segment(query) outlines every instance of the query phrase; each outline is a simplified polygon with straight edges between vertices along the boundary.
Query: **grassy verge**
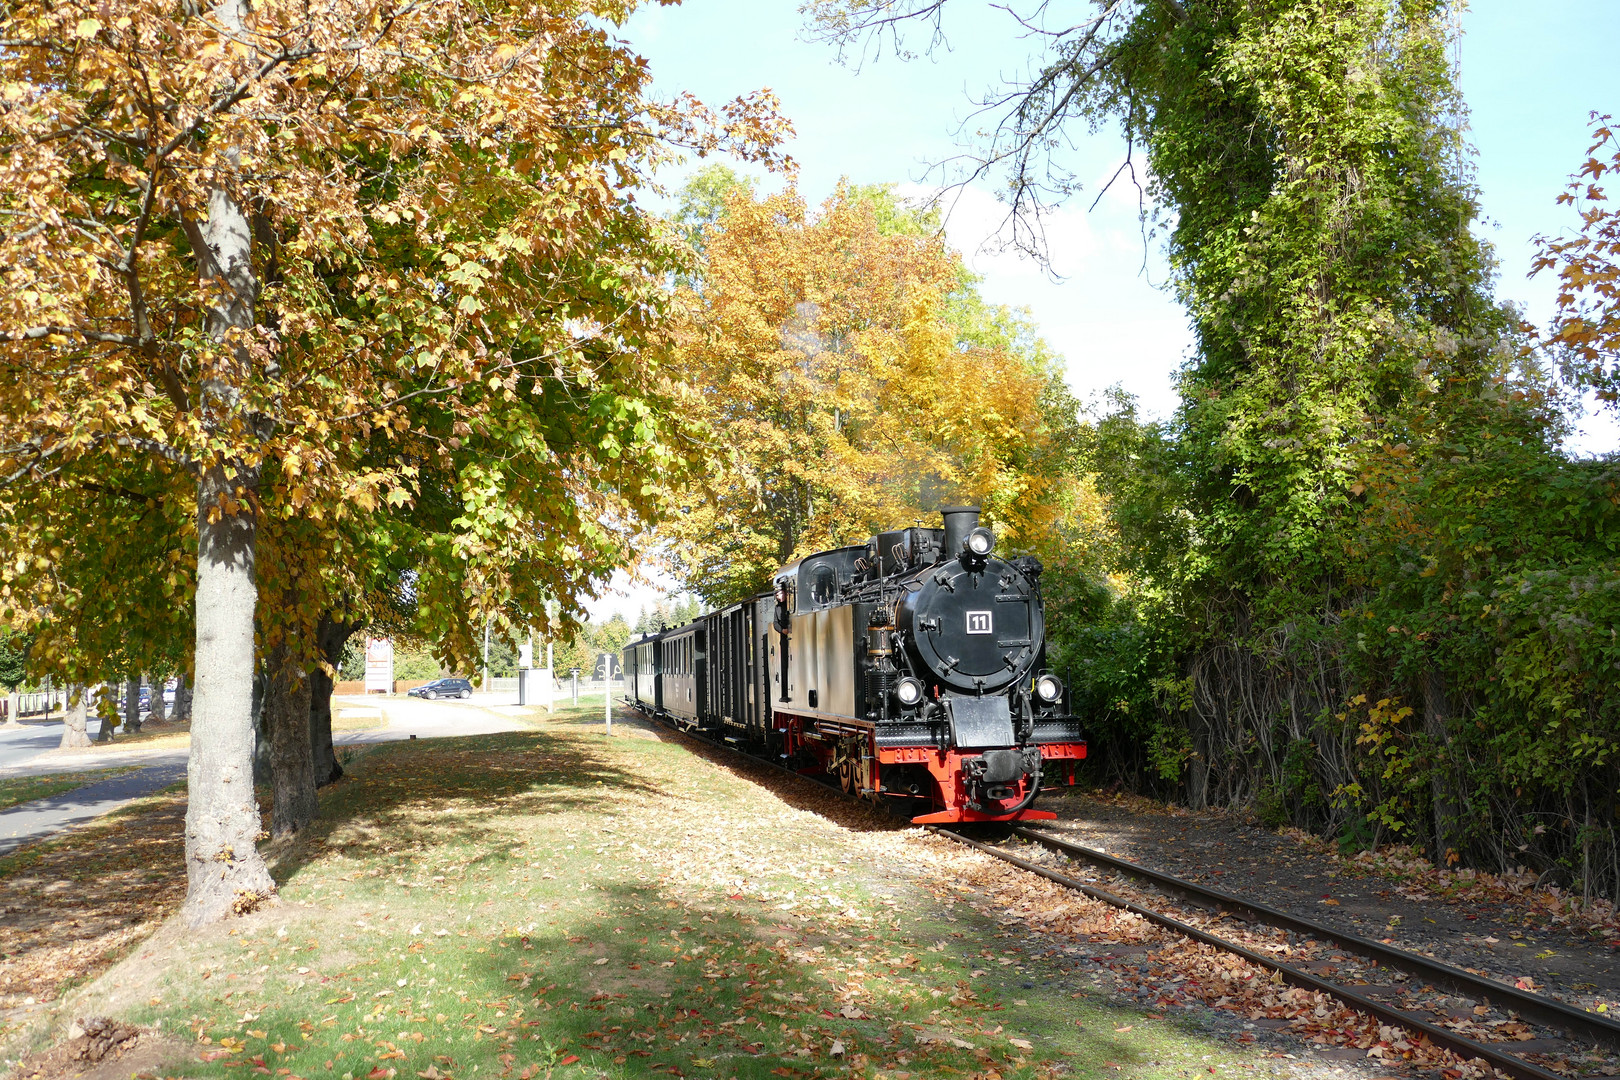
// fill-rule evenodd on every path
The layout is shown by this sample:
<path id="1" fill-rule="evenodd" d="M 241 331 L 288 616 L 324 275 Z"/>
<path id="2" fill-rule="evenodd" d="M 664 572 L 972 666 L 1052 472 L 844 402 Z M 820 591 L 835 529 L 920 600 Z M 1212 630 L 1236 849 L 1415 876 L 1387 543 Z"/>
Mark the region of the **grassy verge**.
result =
<path id="1" fill-rule="evenodd" d="M 70 989 L 93 978 L 149 937 L 178 906 L 184 894 L 183 839 L 184 800 L 182 784 L 137 801 L 82 828 L 0 858 L 0 991 L 0 1037 L 10 1038 Z"/>
<path id="2" fill-rule="evenodd" d="M 0 811 L 27 802 L 64 793 L 97 781 L 117 776 L 132 771 L 133 767 L 85 772 L 54 774 L 0 779 Z"/>
<path id="3" fill-rule="evenodd" d="M 184 748 L 189 746 L 189 724 L 170 721 L 146 721 L 139 732 L 129 732 L 123 727 L 116 729 L 110 742 L 95 742 L 89 749 L 128 749 L 134 747 L 149 749 L 165 749 Z M 75 750 L 76 754 L 85 750 Z"/>
<path id="4" fill-rule="evenodd" d="M 335 705 L 332 726 L 334 732 L 378 729 L 386 727 L 388 722 L 381 708 L 377 706 L 343 705 Z"/>
<path id="5" fill-rule="evenodd" d="M 290 1077 L 651 1077 L 977 1076 L 990 1080 L 1061 1075 L 1159 1077 L 1235 1068 L 1245 1060 L 1231 1049 L 1163 1020 L 1106 1008 L 1019 936 L 930 882 L 929 860 L 948 856 L 933 842 L 798 781 L 762 790 L 745 767 L 648 734 L 619 716 L 612 741 L 568 715 L 541 731 L 381 745 L 353 760 L 351 775 L 324 795 L 322 823 L 274 856 L 282 901 L 225 928 L 156 940 L 74 1002 L 75 1015 L 105 1012 L 185 1036 L 197 1049 L 186 1076 L 230 1076 L 233 1065 Z"/>

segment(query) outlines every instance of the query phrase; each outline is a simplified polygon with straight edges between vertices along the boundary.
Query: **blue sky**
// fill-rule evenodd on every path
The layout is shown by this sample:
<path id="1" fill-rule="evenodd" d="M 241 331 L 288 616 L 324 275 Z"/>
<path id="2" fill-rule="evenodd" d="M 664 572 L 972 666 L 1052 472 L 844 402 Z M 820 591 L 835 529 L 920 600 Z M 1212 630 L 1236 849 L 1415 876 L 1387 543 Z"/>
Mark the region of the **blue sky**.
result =
<path id="1" fill-rule="evenodd" d="M 856 183 L 897 182 L 918 193 L 930 189 L 927 166 L 960 150 L 953 133 L 972 110 L 969 96 L 1022 69 L 1030 50 L 1005 15 L 983 0 L 954 0 L 945 7 L 948 48 L 905 63 L 887 55 L 856 68 L 839 64 L 831 47 L 805 41 L 798 3 L 763 0 L 686 0 L 677 7 L 644 7 L 620 32 L 648 60 L 661 94 L 690 91 L 714 105 L 759 87 L 774 89 L 798 133 L 789 149 L 800 165 L 799 188 L 813 201 L 825 198 L 842 176 Z M 1542 321 L 1551 310 L 1555 283 L 1546 276 L 1527 281 L 1534 236 L 1570 228 L 1575 215 L 1554 200 L 1585 154 L 1590 111 L 1620 112 L 1620 64 L 1615 63 L 1615 42 L 1620 41 L 1620 4 L 1609 0 L 1482 1 L 1462 16 L 1461 70 L 1485 220 L 1480 230 L 1495 245 L 1500 262 L 1499 296 L 1523 305 L 1529 317 Z M 1065 359 L 1068 382 L 1084 400 L 1117 383 L 1136 395 L 1146 411 L 1163 416 L 1176 405 L 1171 380 L 1192 342 L 1183 312 L 1158 285 L 1164 278 L 1162 258 L 1143 243 L 1136 217 L 1136 193 L 1122 183 L 1088 213 L 1092 195 L 1077 200 L 1054 217 L 1048 232 L 1057 282 L 1017 255 L 985 249 L 1001 217 L 988 188 L 967 190 L 947 222 L 947 235 L 983 277 L 982 291 L 992 301 L 1030 308 L 1045 337 Z M 1123 144 L 1114 130 L 1079 134 L 1070 160 L 1093 193 L 1123 159 Z M 1586 453 L 1620 449 L 1620 427 L 1610 414 L 1584 418 L 1571 448 Z M 637 610 L 647 594 L 595 605 L 601 610 Z M 678 168 L 664 179 L 674 186 L 682 177 Z"/>

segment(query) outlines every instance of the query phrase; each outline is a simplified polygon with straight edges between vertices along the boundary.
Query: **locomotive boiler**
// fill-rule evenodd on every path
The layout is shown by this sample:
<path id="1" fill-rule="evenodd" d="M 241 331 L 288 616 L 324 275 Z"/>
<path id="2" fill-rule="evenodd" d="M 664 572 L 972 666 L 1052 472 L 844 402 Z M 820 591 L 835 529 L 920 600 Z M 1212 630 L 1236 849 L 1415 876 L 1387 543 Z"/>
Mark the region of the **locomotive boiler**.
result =
<path id="1" fill-rule="evenodd" d="M 1054 817 L 1032 806 L 1042 787 L 1073 783 L 1073 767 L 1087 752 L 1078 719 L 1070 714 L 1062 681 L 1045 669 L 1044 612 L 1039 589 L 1040 563 L 1030 555 L 1003 559 L 975 507 L 944 507 L 942 528 L 908 528 L 880 533 L 865 544 L 816 553 L 778 571 L 770 591 L 633 643 L 625 648 L 626 698 L 631 706 L 810 773 L 827 773 L 849 793 L 899 802 L 919 822 L 1012 821 Z"/>

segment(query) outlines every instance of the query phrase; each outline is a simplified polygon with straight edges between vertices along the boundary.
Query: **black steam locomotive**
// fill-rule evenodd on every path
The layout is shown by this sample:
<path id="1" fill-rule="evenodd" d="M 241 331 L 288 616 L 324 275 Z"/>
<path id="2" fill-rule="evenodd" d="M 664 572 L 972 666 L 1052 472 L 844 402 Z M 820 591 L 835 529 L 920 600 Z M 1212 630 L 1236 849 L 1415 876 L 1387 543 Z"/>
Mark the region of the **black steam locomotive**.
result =
<path id="1" fill-rule="evenodd" d="M 1039 590 L 1040 563 L 1029 555 L 1005 560 L 994 555 L 995 539 L 974 507 L 947 507 L 943 529 L 911 528 L 880 533 L 864 544 L 807 556 L 775 574 L 773 590 L 625 647 L 626 702 L 640 710 L 786 762 L 806 773 L 831 773 L 850 794 L 910 801 L 917 822 L 1006 821 L 1054 817 L 1031 806 L 1043 786 L 1072 783 L 1074 764 L 1087 753 L 1077 718 L 1068 714 L 1064 685 L 1044 668 L 1044 616 Z"/>

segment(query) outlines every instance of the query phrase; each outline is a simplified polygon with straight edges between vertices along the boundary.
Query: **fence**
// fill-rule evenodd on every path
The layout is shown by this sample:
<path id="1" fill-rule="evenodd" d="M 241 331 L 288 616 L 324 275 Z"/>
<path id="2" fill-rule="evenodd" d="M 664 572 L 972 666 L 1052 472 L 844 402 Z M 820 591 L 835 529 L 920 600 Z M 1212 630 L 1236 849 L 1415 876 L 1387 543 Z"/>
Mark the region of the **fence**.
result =
<path id="1" fill-rule="evenodd" d="M 18 716 L 47 715 L 64 705 L 66 695 L 60 690 L 43 691 L 22 693 L 18 697 Z"/>

